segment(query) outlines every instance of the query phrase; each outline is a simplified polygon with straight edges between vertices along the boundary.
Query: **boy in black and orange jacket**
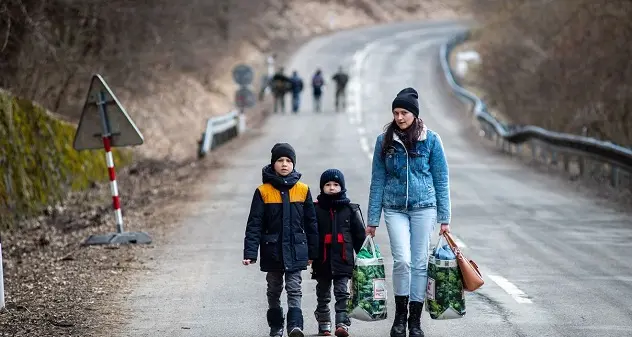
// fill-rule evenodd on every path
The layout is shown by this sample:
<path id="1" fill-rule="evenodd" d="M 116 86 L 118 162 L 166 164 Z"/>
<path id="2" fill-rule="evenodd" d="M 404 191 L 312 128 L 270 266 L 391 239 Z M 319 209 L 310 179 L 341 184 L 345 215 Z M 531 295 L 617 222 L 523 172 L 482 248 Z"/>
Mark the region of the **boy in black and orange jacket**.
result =
<path id="1" fill-rule="evenodd" d="M 280 299 L 285 278 L 288 307 L 287 316 L 287 331 L 289 337 L 303 337 L 303 317 L 301 307 L 302 292 L 301 287 L 302 280 L 301 273 L 318 255 L 318 236 L 314 205 L 308 185 L 298 181 L 302 175 L 294 169 L 296 158 L 294 149 L 288 143 L 277 143 L 271 150 L 271 163 L 262 169 L 262 184 L 254 192 L 245 232 L 243 264 L 248 265 L 256 262 L 260 247 L 260 270 L 266 272 L 268 305 L 267 320 L 270 327 L 270 336 L 283 336 L 284 320 Z"/>

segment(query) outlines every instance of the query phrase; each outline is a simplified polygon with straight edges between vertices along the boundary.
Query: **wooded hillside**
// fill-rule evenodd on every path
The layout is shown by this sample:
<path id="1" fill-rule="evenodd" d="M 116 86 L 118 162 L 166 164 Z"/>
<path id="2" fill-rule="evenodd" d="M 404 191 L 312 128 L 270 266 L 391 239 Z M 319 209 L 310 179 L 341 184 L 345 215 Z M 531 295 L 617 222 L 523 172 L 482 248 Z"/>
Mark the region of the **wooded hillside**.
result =
<path id="1" fill-rule="evenodd" d="M 627 146 L 632 146 L 632 43 L 632 0 L 568 0 L 546 1 L 521 0 L 507 1 L 485 0 L 470 0 L 469 5 L 481 27 L 476 34 L 482 59 L 478 82 L 491 99 L 489 103 L 496 106 L 516 123 L 532 124 L 559 131 L 580 134 L 585 126 L 587 135 Z"/>

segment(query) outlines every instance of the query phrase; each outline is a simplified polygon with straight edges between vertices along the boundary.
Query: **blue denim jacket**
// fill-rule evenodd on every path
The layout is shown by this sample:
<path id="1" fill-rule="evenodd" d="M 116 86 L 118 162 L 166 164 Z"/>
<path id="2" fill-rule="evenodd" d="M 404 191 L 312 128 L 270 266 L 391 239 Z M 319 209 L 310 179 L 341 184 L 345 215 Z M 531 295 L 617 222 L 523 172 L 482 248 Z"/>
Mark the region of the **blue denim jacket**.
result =
<path id="1" fill-rule="evenodd" d="M 437 207 L 437 223 L 450 223 L 451 213 L 451 205 L 449 187 L 449 174 L 448 165 L 442 142 L 438 134 L 425 126 L 417 143 L 414 156 L 410 157 L 403 143 L 394 135 L 393 146 L 388 150 L 383 160 L 381 155 L 384 132 L 377 137 L 374 149 L 368 211 L 368 226 L 378 226 L 383 208 L 404 211 L 428 207 Z"/>

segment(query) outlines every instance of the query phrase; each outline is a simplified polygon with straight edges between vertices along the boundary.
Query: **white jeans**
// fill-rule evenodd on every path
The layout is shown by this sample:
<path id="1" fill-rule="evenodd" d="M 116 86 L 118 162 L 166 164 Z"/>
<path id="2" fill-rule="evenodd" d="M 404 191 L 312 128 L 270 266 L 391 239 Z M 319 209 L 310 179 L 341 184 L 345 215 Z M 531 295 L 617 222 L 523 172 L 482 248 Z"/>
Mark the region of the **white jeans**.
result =
<path id="1" fill-rule="evenodd" d="M 431 238 L 434 230 L 437 218 L 436 208 L 425 208 L 417 210 L 405 212 L 390 210 L 383 210 L 388 233 L 393 261 L 393 287 L 395 296 L 409 296 L 409 300 L 423 302 L 425 298 L 427 285 L 427 268 Z"/>

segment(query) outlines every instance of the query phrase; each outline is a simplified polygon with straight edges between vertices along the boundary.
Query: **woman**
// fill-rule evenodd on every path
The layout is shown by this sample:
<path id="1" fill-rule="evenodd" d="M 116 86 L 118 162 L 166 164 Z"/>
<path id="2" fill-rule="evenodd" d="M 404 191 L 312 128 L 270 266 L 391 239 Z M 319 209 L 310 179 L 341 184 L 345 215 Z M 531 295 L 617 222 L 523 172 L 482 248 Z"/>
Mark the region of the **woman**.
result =
<path id="1" fill-rule="evenodd" d="M 393 121 L 387 125 L 386 131 L 377 137 L 374 150 L 368 212 L 367 234 L 374 236 L 383 209 L 393 258 L 393 283 L 396 306 L 395 318 L 391 330 L 391 337 L 405 337 L 407 324 L 410 337 L 425 336 L 421 326 L 421 317 L 427 284 L 427 267 L 431 236 L 437 222 L 441 224 L 440 232 L 449 231 L 450 215 L 451 211 L 447 162 L 442 143 L 438 134 L 428 129 L 419 117 L 418 93 L 412 88 L 406 88 L 399 92 L 392 104 Z M 410 316 L 407 316 L 410 303 Z"/>

